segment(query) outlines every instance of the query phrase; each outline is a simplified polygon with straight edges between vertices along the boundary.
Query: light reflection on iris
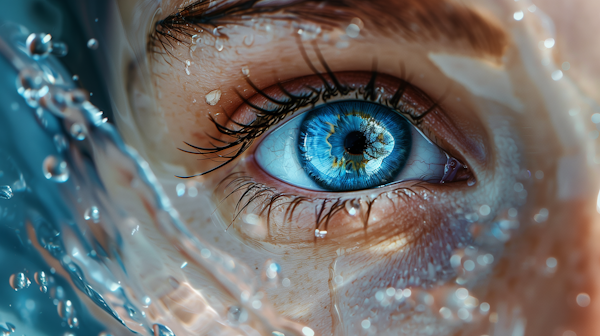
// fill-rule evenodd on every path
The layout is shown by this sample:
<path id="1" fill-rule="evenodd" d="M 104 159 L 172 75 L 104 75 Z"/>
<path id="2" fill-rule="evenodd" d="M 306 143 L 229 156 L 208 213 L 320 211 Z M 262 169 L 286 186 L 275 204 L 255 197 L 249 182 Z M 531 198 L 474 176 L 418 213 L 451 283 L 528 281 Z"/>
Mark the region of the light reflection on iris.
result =
<path id="1" fill-rule="evenodd" d="M 335 191 L 345 191 L 371 188 L 391 182 L 404 167 L 409 156 L 412 142 L 410 124 L 403 117 L 382 105 L 361 101 L 344 101 L 324 105 L 307 113 L 300 127 L 299 148 L 299 156 L 306 172 L 318 185 L 325 189 Z"/>

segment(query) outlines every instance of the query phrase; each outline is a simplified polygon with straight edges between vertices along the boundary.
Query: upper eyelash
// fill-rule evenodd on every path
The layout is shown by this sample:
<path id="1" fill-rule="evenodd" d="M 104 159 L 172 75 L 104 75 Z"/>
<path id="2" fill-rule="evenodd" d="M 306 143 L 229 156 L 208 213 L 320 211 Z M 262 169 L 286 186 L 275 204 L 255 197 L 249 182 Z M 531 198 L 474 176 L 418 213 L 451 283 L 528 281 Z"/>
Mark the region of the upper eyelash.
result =
<path id="1" fill-rule="evenodd" d="M 236 92 L 243 102 L 253 110 L 257 116 L 252 122 L 245 124 L 234 121 L 230 115 L 225 112 L 228 121 L 232 123 L 240 129 L 229 128 L 219 122 L 210 114 L 209 119 L 215 126 L 218 132 L 232 138 L 232 141 L 222 140 L 207 134 L 209 138 L 223 144 L 219 145 L 210 142 L 211 147 L 200 147 L 187 142 L 183 142 L 195 151 L 178 148 L 183 152 L 206 156 L 217 155 L 213 158 L 225 159 L 225 162 L 221 163 L 215 167 L 198 174 L 186 176 L 177 176 L 183 178 L 190 178 L 210 173 L 230 163 L 240 156 L 253 144 L 254 140 L 261 136 L 270 128 L 301 108 L 311 105 L 314 106 L 321 99 L 325 102 L 333 97 L 340 95 L 346 95 L 357 90 L 366 100 L 377 101 L 399 112 L 410 121 L 413 125 L 418 126 L 426 115 L 440 105 L 435 100 L 426 111 L 418 115 L 414 114 L 414 109 L 404 107 L 402 103 L 402 97 L 405 91 L 411 84 L 407 80 L 402 80 L 391 99 L 382 99 L 376 93 L 375 81 L 378 75 L 376 68 L 377 64 L 374 62 L 371 78 L 364 88 L 350 88 L 339 81 L 323 57 L 315 41 L 311 44 L 320 64 L 327 71 L 319 72 L 308 56 L 302 42 L 299 37 L 297 41 L 303 58 L 311 70 L 323 82 L 323 89 L 320 90 L 309 86 L 305 86 L 312 92 L 306 95 L 297 96 L 287 91 L 281 81 L 277 85 L 287 99 L 282 101 L 268 95 L 264 90 L 260 89 L 246 76 L 246 81 L 257 93 L 277 106 L 274 110 L 268 110 L 255 105 L 236 90 Z M 329 77 L 329 82 L 325 77 Z"/>

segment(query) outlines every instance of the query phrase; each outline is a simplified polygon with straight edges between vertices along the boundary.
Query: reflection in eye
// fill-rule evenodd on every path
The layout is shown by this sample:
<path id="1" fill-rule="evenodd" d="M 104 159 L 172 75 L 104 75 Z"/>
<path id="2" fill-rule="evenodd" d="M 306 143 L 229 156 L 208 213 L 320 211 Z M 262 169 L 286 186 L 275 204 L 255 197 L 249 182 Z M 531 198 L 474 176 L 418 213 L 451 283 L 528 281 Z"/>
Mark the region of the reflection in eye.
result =
<path id="1" fill-rule="evenodd" d="M 445 154 L 425 138 L 401 116 L 384 106 L 375 103 L 356 101 L 345 101 L 325 105 L 294 118 L 268 135 L 257 147 L 256 160 L 260 166 L 273 176 L 294 185 L 305 188 L 319 190 L 346 191 L 372 188 L 396 181 L 406 180 L 441 181 L 447 159 Z"/>

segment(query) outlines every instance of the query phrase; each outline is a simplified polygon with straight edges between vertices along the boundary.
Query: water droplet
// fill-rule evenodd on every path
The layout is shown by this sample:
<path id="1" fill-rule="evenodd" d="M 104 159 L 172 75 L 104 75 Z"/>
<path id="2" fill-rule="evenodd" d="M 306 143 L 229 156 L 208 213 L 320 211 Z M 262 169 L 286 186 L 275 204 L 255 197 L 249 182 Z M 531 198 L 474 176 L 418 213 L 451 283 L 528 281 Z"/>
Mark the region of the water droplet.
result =
<path id="1" fill-rule="evenodd" d="M 79 76 L 77 75 L 73 75 L 72 78 L 73 81 L 78 81 L 79 80 Z"/>
<path id="2" fill-rule="evenodd" d="M 217 89 L 210 92 L 205 96 L 206 100 L 207 103 L 212 106 L 216 105 L 219 101 L 221 97 L 221 91 Z"/>
<path id="3" fill-rule="evenodd" d="M 350 216 L 354 216 L 358 214 L 360 211 L 360 202 L 357 200 L 350 200 L 345 203 L 345 208 L 347 212 Z"/>
<path id="4" fill-rule="evenodd" d="M 81 89 L 75 89 L 65 93 L 65 99 L 68 105 L 72 107 L 78 107 L 83 104 L 87 100 L 88 94 L 85 90 Z"/>
<path id="5" fill-rule="evenodd" d="M 234 325 L 237 325 L 246 321 L 248 317 L 248 314 L 246 310 L 240 307 L 236 306 L 231 306 L 228 310 L 227 317 L 229 322 Z"/>
<path id="6" fill-rule="evenodd" d="M 175 336 L 175 335 L 171 329 L 161 324 L 154 324 L 153 327 L 154 335 L 159 336 Z"/>
<path id="7" fill-rule="evenodd" d="M 98 41 L 94 38 L 90 38 L 87 43 L 87 47 L 92 50 L 96 50 L 98 47 Z"/>
<path id="8" fill-rule="evenodd" d="M 33 33 L 28 36 L 26 41 L 26 45 L 27 49 L 31 56 L 35 59 L 43 58 L 47 56 L 52 50 L 52 35 L 43 33 L 37 34 Z"/>
<path id="9" fill-rule="evenodd" d="M 34 278 L 36 283 L 41 286 L 47 286 L 48 284 L 47 277 L 45 273 L 46 272 L 40 271 L 42 272 L 37 272 L 34 274 Z"/>
<path id="10" fill-rule="evenodd" d="M 325 238 L 327 234 L 327 232 L 328 231 L 324 230 L 315 229 L 315 237 L 318 238 Z"/>
<path id="11" fill-rule="evenodd" d="M 16 291 L 27 288 L 30 286 L 31 282 L 26 276 L 24 273 L 17 273 L 12 275 L 11 275 L 9 279 L 9 282 L 12 288 Z"/>
<path id="12" fill-rule="evenodd" d="M 44 160 L 43 165 L 43 173 L 46 178 L 53 181 L 60 183 L 67 181 L 69 177 L 69 173 L 68 168 L 66 162 L 58 159 L 51 155 Z"/>
<path id="13" fill-rule="evenodd" d="M 247 66 L 243 66 L 245 67 L 242 67 L 242 74 L 246 75 L 244 76 L 249 76 L 250 71 L 248 67 Z"/>
<path id="14" fill-rule="evenodd" d="M 522 11 L 518 11 L 513 14 L 513 18 L 517 21 L 519 21 L 523 19 L 524 17 L 524 13 Z"/>
<path id="15" fill-rule="evenodd" d="M 251 46 L 253 44 L 254 40 L 254 35 L 253 34 L 245 36 L 243 43 L 247 46 Z"/>
<path id="16" fill-rule="evenodd" d="M 81 124 L 75 123 L 70 127 L 70 133 L 73 138 L 80 141 L 85 139 L 85 128 Z"/>
<path id="17" fill-rule="evenodd" d="M 215 46 L 216 50 L 220 52 L 221 51 L 222 51 L 224 47 L 223 42 L 220 38 L 217 38 L 215 42 Z"/>
<path id="18" fill-rule="evenodd" d="M 100 213 L 98 208 L 96 207 L 98 206 L 93 206 L 89 208 L 84 212 L 84 218 L 86 221 L 91 219 L 93 222 L 94 223 L 99 223 L 100 219 Z"/>
<path id="19" fill-rule="evenodd" d="M 277 281 L 280 277 L 281 270 L 281 266 L 273 261 L 269 259 L 265 262 L 264 269 L 263 280 L 269 281 L 274 282 L 272 281 Z"/>
<path id="20" fill-rule="evenodd" d="M 67 301 L 60 301 L 58 305 L 57 306 L 57 311 L 60 317 L 65 320 L 70 320 L 75 317 L 75 312 L 74 307 L 71 301 L 69 300 L 65 300 Z"/>
<path id="21" fill-rule="evenodd" d="M 68 143 L 65 137 L 61 134 L 56 134 L 53 138 L 54 143 L 56 148 L 58 152 L 62 152 L 63 151 L 68 147 Z"/>
<path id="22" fill-rule="evenodd" d="M 360 32 L 360 28 L 357 24 L 353 23 L 352 23 L 348 25 L 346 29 L 346 35 L 347 35 L 352 38 L 355 38 L 359 36 Z"/>
<path id="23" fill-rule="evenodd" d="M 187 75 L 190 75 L 190 72 L 189 67 L 191 63 L 189 60 L 186 60 L 185 63 L 186 64 L 185 67 L 185 71 Z"/>
<path id="24" fill-rule="evenodd" d="M 11 187 L 7 185 L 2 185 L 4 186 L 0 186 L 0 198 L 5 199 L 7 200 L 12 198 L 13 196 L 14 195 Z"/>
<path id="25" fill-rule="evenodd" d="M 39 90 L 44 83 L 43 76 L 43 72 L 30 68 L 26 68 L 19 72 L 17 86 L 18 92 L 23 96 L 27 90 Z"/>
<path id="26" fill-rule="evenodd" d="M 52 43 L 52 48 L 51 53 L 56 56 L 59 57 L 63 57 L 67 55 L 68 53 L 68 47 L 65 43 L 61 42 L 56 42 Z"/>
<path id="27" fill-rule="evenodd" d="M 467 185 L 470 186 L 474 186 L 476 184 L 476 180 L 474 176 L 471 176 L 467 181 Z"/>
<path id="28" fill-rule="evenodd" d="M 303 326 L 302 331 L 305 336 L 313 336 L 315 335 L 314 331 L 310 328 L 308 327 L 304 327 Z"/>

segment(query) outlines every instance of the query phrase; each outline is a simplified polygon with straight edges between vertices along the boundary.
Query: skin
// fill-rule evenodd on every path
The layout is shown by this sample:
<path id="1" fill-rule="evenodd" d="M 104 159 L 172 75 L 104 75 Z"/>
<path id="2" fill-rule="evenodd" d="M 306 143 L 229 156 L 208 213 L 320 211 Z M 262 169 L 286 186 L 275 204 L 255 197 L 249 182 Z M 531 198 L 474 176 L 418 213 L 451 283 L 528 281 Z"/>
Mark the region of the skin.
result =
<path id="1" fill-rule="evenodd" d="M 207 117 L 211 115 L 220 123 L 227 124 L 226 111 L 238 121 L 252 121 L 252 112 L 237 108 L 244 103 L 237 93 L 257 104 L 265 102 L 245 80 L 242 69 L 248 69 L 253 84 L 264 90 L 279 82 L 313 75 L 300 53 L 295 29 L 285 26 L 272 35 L 256 30 L 252 46 L 242 44 L 247 31 L 222 30 L 230 36 L 221 52 L 213 46 L 198 46 L 192 53 L 184 43 L 171 50 L 171 56 L 148 55 L 155 108 L 137 122 L 144 145 L 125 133 L 126 140 L 146 156 L 191 231 L 248 266 L 260 277 L 267 259 L 278 262 L 292 286 L 265 287 L 266 295 L 276 312 L 289 319 L 310 327 L 319 335 L 359 335 L 372 333 L 418 335 L 429 327 L 438 335 L 506 335 L 522 324 L 527 335 L 595 335 L 600 331 L 596 316 L 600 315 L 600 300 L 596 300 L 599 248 L 593 242 L 599 238 L 596 209 L 595 168 L 586 158 L 585 150 L 594 144 L 584 136 L 595 127 L 589 120 L 591 111 L 584 109 L 574 117 L 557 112 L 552 104 L 579 105 L 582 98 L 568 94 L 571 82 L 590 98 L 598 100 L 600 69 L 595 61 L 600 53 L 594 34 L 600 4 L 584 0 L 565 2 L 545 0 L 536 3 L 556 24 L 556 45 L 550 50 L 540 50 L 535 43 L 548 37 L 529 13 L 523 22 L 512 21 L 512 13 L 521 8 L 512 1 L 495 5 L 475 1 L 467 3 L 507 37 L 502 53 L 483 52 L 465 44 L 426 40 L 398 42 L 398 38 L 377 32 L 366 17 L 361 36 L 342 49 L 318 37 L 319 49 L 334 72 L 354 72 L 342 78 L 358 86 L 367 84 L 375 55 L 378 70 L 391 78 L 407 79 L 430 98 L 415 101 L 425 110 L 442 96 L 441 104 L 418 126 L 423 133 L 452 156 L 468 166 L 477 183 L 469 186 L 465 180 L 416 188 L 411 198 L 404 189 L 390 197 L 387 192 L 414 186 L 412 182 L 378 189 L 365 231 L 363 214 L 353 217 L 342 211 L 331 217 L 327 238 L 314 240 L 316 202 L 301 203 L 292 220 L 285 221 L 285 206 L 275 210 L 269 219 L 255 202 L 234 219 L 240 191 L 225 199 L 228 190 L 218 183 L 232 173 L 243 172 L 255 181 L 285 193 L 319 199 L 332 198 L 347 200 L 372 197 L 374 191 L 360 191 L 337 194 L 305 190 L 272 178 L 257 165 L 253 153 L 259 141 L 230 164 L 210 174 L 183 181 L 199 191 L 198 197 L 175 197 L 175 185 L 183 182 L 172 175 L 194 175 L 214 167 L 215 162 L 175 150 L 186 142 L 200 147 L 209 145 L 207 134 L 218 136 Z M 392 314 L 384 309 L 374 317 L 363 312 L 353 313 L 349 297 L 372 298 L 374 285 L 362 283 L 382 281 L 384 289 L 397 283 L 390 280 L 395 267 L 403 268 L 399 252 L 420 242 L 424 232 L 434 232 L 446 222 L 451 230 L 459 230 L 467 213 L 477 213 L 482 228 L 500 218 L 518 224 L 509 241 L 482 248 L 501 249 L 495 264 L 466 286 L 473 296 L 491 305 L 491 312 L 475 316 L 472 324 L 445 320 L 436 313 L 456 286 L 448 283 L 428 288 L 435 300 L 430 313 L 411 312 L 397 323 L 378 318 Z M 193 265 L 179 271 L 182 255 L 149 224 L 142 230 L 157 245 L 156 253 L 169 263 L 164 263 L 188 292 L 163 295 L 180 326 L 176 335 L 211 333 L 205 329 L 192 329 L 189 316 L 204 316 L 205 311 L 194 298 L 194 288 L 209 300 L 232 302 L 222 292 L 207 285 L 207 275 Z M 464 56 L 505 67 L 514 96 L 523 104 L 524 112 L 518 112 L 503 104 L 474 94 L 469 88 L 446 75 L 428 56 L 431 52 Z M 545 51 L 558 66 L 567 60 L 571 65 L 564 80 L 555 82 L 550 79 L 551 70 L 540 66 Z M 216 105 L 207 104 L 205 96 L 216 88 L 222 92 Z M 575 299 L 580 292 L 591 296 L 591 303 L 583 308 Z M 521 200 L 514 183 L 521 183 L 527 192 L 526 202 Z M 180 4 L 166 1 L 162 13 L 171 13 Z M 338 288 L 335 274 L 354 280 Z M 515 36 L 531 38 L 533 48 L 527 49 Z M 343 28 L 333 27 L 324 31 L 334 36 L 345 34 Z M 369 316 L 375 328 L 363 329 L 359 324 Z M 563 184 L 579 186 L 575 192 L 561 192 Z M 314 63 L 318 63 L 309 42 L 304 45 Z M 542 209 L 549 209 L 549 218 L 533 217 Z M 256 215 L 260 225 L 248 225 L 248 215 Z M 559 266 L 547 268 L 546 259 L 555 257 Z M 561 168 L 565 160 L 580 170 L 576 171 Z M 530 177 L 527 172 L 543 171 L 543 178 Z M 547 75 L 541 80 L 533 74 L 538 70 Z M 517 209 L 518 216 L 510 216 L 508 209 Z M 489 214 L 480 211 L 482 205 L 489 206 Z M 586 176 L 581 186 L 575 175 Z M 185 313 L 177 312 L 176 306 L 184 306 Z M 205 38 L 214 46 L 214 37 Z M 227 314 L 217 308 L 216 315 Z M 306 82 L 319 83 L 314 77 Z"/>

